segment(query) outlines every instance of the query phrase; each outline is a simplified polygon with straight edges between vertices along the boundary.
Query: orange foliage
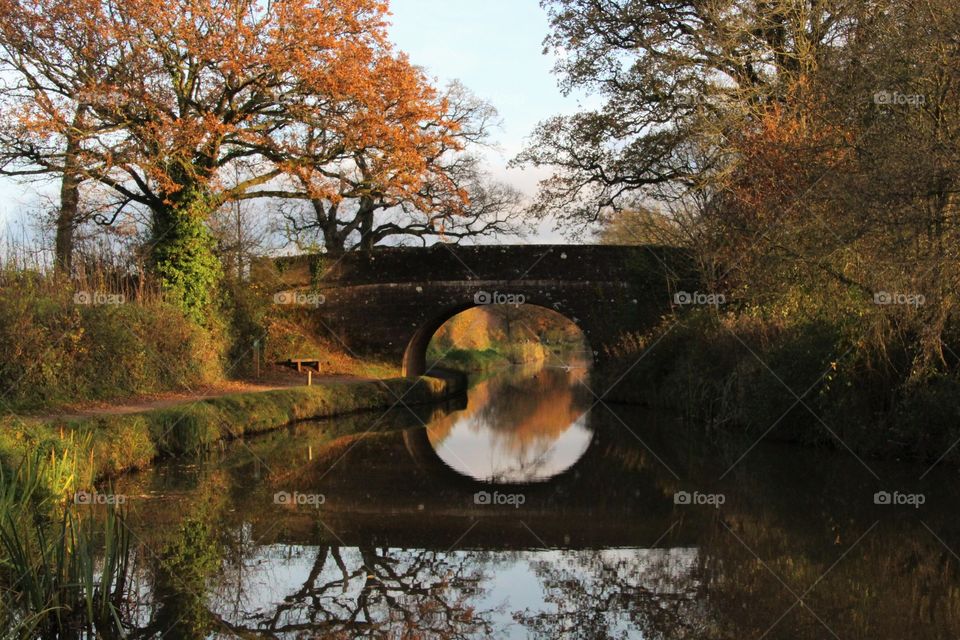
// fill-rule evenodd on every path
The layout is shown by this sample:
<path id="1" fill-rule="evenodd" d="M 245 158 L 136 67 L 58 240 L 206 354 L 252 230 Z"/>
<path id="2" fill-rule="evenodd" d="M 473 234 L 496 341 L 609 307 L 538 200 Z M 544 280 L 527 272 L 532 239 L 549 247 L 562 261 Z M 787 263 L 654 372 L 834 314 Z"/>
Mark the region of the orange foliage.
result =
<path id="1" fill-rule="evenodd" d="M 849 145 L 852 135 L 821 117 L 824 100 L 810 92 L 801 81 L 786 101 L 771 103 L 759 111 L 752 126 L 733 139 L 733 150 L 739 159 L 728 192 L 728 212 L 736 218 L 741 228 L 776 220 L 780 217 L 803 214 L 799 205 L 807 194 L 828 172 L 840 170 L 849 157 Z"/>
<path id="2" fill-rule="evenodd" d="M 517 401 L 504 408 L 510 413 L 510 420 L 493 425 L 499 435 L 499 444 L 505 449 L 518 453 L 536 450 L 544 444 L 551 445 L 584 413 L 584 408 L 574 393 L 576 377 L 584 375 L 583 371 L 568 373 L 543 368 L 537 375 L 511 382 L 516 387 L 511 398 Z M 443 443 L 458 423 L 478 418 L 482 413 L 501 410 L 496 404 L 504 400 L 496 396 L 504 381 L 491 378 L 471 388 L 468 408 L 432 421 L 427 428 L 429 441 L 436 447 Z"/>
<path id="3" fill-rule="evenodd" d="M 433 338 L 443 351 L 453 348 L 483 350 L 492 347 L 494 342 L 502 340 L 504 336 L 496 321 L 485 307 L 475 307 L 464 311 L 450 319 L 440 327 Z"/>
<path id="4" fill-rule="evenodd" d="M 376 149 L 369 172 L 398 193 L 415 193 L 434 170 L 425 158 L 438 148 L 456 149 L 456 122 L 443 122 L 445 105 L 422 73 L 391 48 L 386 31 L 387 2 L 378 0 L 171 0 L 0 0 L 0 55 L 13 67 L 23 89 L 7 95 L 5 123 L 34 155 L 29 161 L 51 170 L 61 161 L 52 141 L 64 137 L 80 104 L 89 111 L 89 129 L 83 132 L 83 173 L 150 207 L 169 206 L 172 195 L 198 186 L 212 207 L 231 199 L 264 195 L 292 174 L 306 181 L 312 196 L 337 198 L 339 186 L 324 177 L 323 164 L 351 158 L 361 150 Z M 239 184 L 225 184 L 220 170 L 238 161 L 244 162 L 244 175 Z"/>

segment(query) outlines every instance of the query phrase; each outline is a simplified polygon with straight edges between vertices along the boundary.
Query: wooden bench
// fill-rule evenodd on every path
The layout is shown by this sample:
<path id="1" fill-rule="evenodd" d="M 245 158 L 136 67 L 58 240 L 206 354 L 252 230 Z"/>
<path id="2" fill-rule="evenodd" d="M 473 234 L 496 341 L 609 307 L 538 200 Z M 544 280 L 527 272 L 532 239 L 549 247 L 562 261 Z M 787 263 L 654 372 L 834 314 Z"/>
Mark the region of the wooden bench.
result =
<path id="1" fill-rule="evenodd" d="M 298 373 L 302 372 L 304 366 L 311 366 L 317 373 L 321 373 L 321 360 L 318 358 L 294 358 L 287 361 L 287 364 L 295 367 Z"/>

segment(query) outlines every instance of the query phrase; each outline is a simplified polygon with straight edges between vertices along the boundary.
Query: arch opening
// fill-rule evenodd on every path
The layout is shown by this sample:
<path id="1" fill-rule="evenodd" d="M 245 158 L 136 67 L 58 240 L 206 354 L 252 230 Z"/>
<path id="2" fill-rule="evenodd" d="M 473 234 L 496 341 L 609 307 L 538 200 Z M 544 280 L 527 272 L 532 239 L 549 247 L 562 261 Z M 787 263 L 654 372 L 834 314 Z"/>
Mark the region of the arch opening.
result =
<path id="1" fill-rule="evenodd" d="M 427 372 L 433 366 L 479 375 L 468 390 L 466 407 L 429 424 L 426 431 L 429 443 L 444 465 L 461 475 L 482 482 L 504 484 L 543 482 L 568 470 L 584 455 L 593 438 L 588 413 L 591 398 L 585 380 L 593 360 L 583 330 L 557 311 L 534 305 L 478 305 L 447 314 L 446 321 L 432 323 L 410 343 L 419 349 L 415 357 L 425 359 Z"/>
<path id="2" fill-rule="evenodd" d="M 425 375 L 432 367 L 443 363 L 445 354 L 464 351 L 497 352 L 512 364 L 523 364 L 525 357 L 535 361 L 541 352 L 545 359 L 563 364 L 572 359 L 579 366 L 592 366 L 594 358 L 586 332 L 570 318 L 550 308 L 535 304 L 467 304 L 446 308 L 419 327 L 409 341 L 403 355 L 403 376 Z"/>

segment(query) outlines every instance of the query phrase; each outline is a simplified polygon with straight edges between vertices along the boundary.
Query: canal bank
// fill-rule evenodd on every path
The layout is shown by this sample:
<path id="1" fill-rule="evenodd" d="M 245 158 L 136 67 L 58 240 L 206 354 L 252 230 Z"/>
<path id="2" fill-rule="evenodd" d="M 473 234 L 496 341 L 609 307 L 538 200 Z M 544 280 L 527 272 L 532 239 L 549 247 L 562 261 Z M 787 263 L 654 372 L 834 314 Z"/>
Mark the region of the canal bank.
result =
<path id="1" fill-rule="evenodd" d="M 77 419 L 50 419 L 11 418 L 0 432 L 0 466 L 13 470 L 25 458 L 33 456 L 49 462 L 50 489 L 62 494 L 90 486 L 95 482 L 131 470 L 145 468 L 160 458 L 200 452 L 220 442 L 269 431 L 303 420 L 336 416 L 397 406 L 434 403 L 462 393 L 467 387 L 465 375 L 443 371 L 432 376 L 356 381 L 225 395 L 153 410 L 121 414 L 105 414 Z"/>

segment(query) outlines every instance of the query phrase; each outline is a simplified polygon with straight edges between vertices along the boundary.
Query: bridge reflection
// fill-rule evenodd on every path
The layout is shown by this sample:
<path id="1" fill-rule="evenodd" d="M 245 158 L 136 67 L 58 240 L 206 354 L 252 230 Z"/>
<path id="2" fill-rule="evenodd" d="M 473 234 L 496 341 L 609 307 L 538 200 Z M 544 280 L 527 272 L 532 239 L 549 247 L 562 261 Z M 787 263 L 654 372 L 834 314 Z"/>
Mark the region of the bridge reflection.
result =
<path id="1" fill-rule="evenodd" d="M 593 434 L 587 413 L 591 397 L 584 382 L 589 375 L 586 367 L 548 366 L 536 363 L 513 368 L 475 384 L 470 390 L 467 408 L 429 422 L 427 429 L 429 444 L 445 464 L 459 473 L 483 481 L 502 483 L 526 483 L 546 480 L 564 471 L 575 463 L 589 446 Z M 430 454 L 416 450 L 423 445 L 411 436 L 407 446 L 415 456 L 426 464 Z"/>
<path id="2" fill-rule="evenodd" d="M 508 635 L 509 629 L 528 637 L 657 637 L 814 639 L 825 637 L 824 621 L 840 638 L 956 637 L 960 624 L 955 595 L 957 564 L 944 545 L 960 545 L 955 523 L 956 485 L 941 477 L 927 487 L 925 512 L 889 517 L 889 508 L 873 504 L 874 480 L 846 456 L 761 443 L 718 485 L 718 478 L 751 443 L 736 443 L 728 451 L 683 430 L 675 419 L 650 411 L 598 405 L 589 412 L 590 443 L 580 459 L 556 476 L 538 482 L 491 484 L 460 474 L 438 457 L 427 428 L 467 409 L 462 402 L 442 408 L 398 408 L 382 418 L 368 414 L 299 426 L 236 446 L 221 457 L 185 468 L 158 470 L 124 479 L 118 490 L 140 498 L 131 501 L 130 524 L 146 548 L 197 545 L 196 528 L 183 528 L 184 513 L 201 515 L 219 553 L 218 574 L 208 592 L 166 594 L 154 587 L 153 596 L 168 604 L 157 609 L 146 603 L 147 630 L 163 630 L 170 621 L 181 627 L 195 612 L 209 622 L 171 637 L 410 637 L 483 637 Z M 675 503 L 679 490 L 721 491 L 727 500 L 721 508 Z M 322 505 L 275 504 L 277 491 L 324 496 Z M 524 495 L 523 503 L 476 504 L 477 491 Z M 896 478 L 896 470 L 876 463 L 885 477 Z M 804 593 L 804 608 L 798 607 L 793 592 Z M 163 585 L 148 574 L 147 585 Z M 904 605 L 918 614 L 902 616 Z"/>
<path id="3" fill-rule="evenodd" d="M 320 510 L 295 505 L 283 511 L 284 530 L 277 532 L 275 511 L 245 513 L 245 518 L 268 540 L 307 544 L 320 536 L 331 542 L 444 549 L 456 544 L 494 549 L 513 549 L 550 547 L 589 548 L 612 546 L 646 546 L 657 540 L 676 518 L 673 494 L 677 485 L 663 467 L 602 408 L 589 416 L 594 433 L 583 455 L 569 468 L 547 480 L 531 483 L 488 483 L 461 474 L 444 462 L 430 441 L 429 429 L 418 426 L 348 438 L 320 451 L 311 463 L 274 479 L 261 492 L 280 490 L 319 494 L 326 498 Z M 686 541 L 670 540 L 670 544 L 694 542 L 698 529 L 691 521 L 684 530 Z M 249 502 L 262 505 L 267 498 L 252 494 Z M 319 518 L 332 530 L 326 533 L 316 525 Z"/>

